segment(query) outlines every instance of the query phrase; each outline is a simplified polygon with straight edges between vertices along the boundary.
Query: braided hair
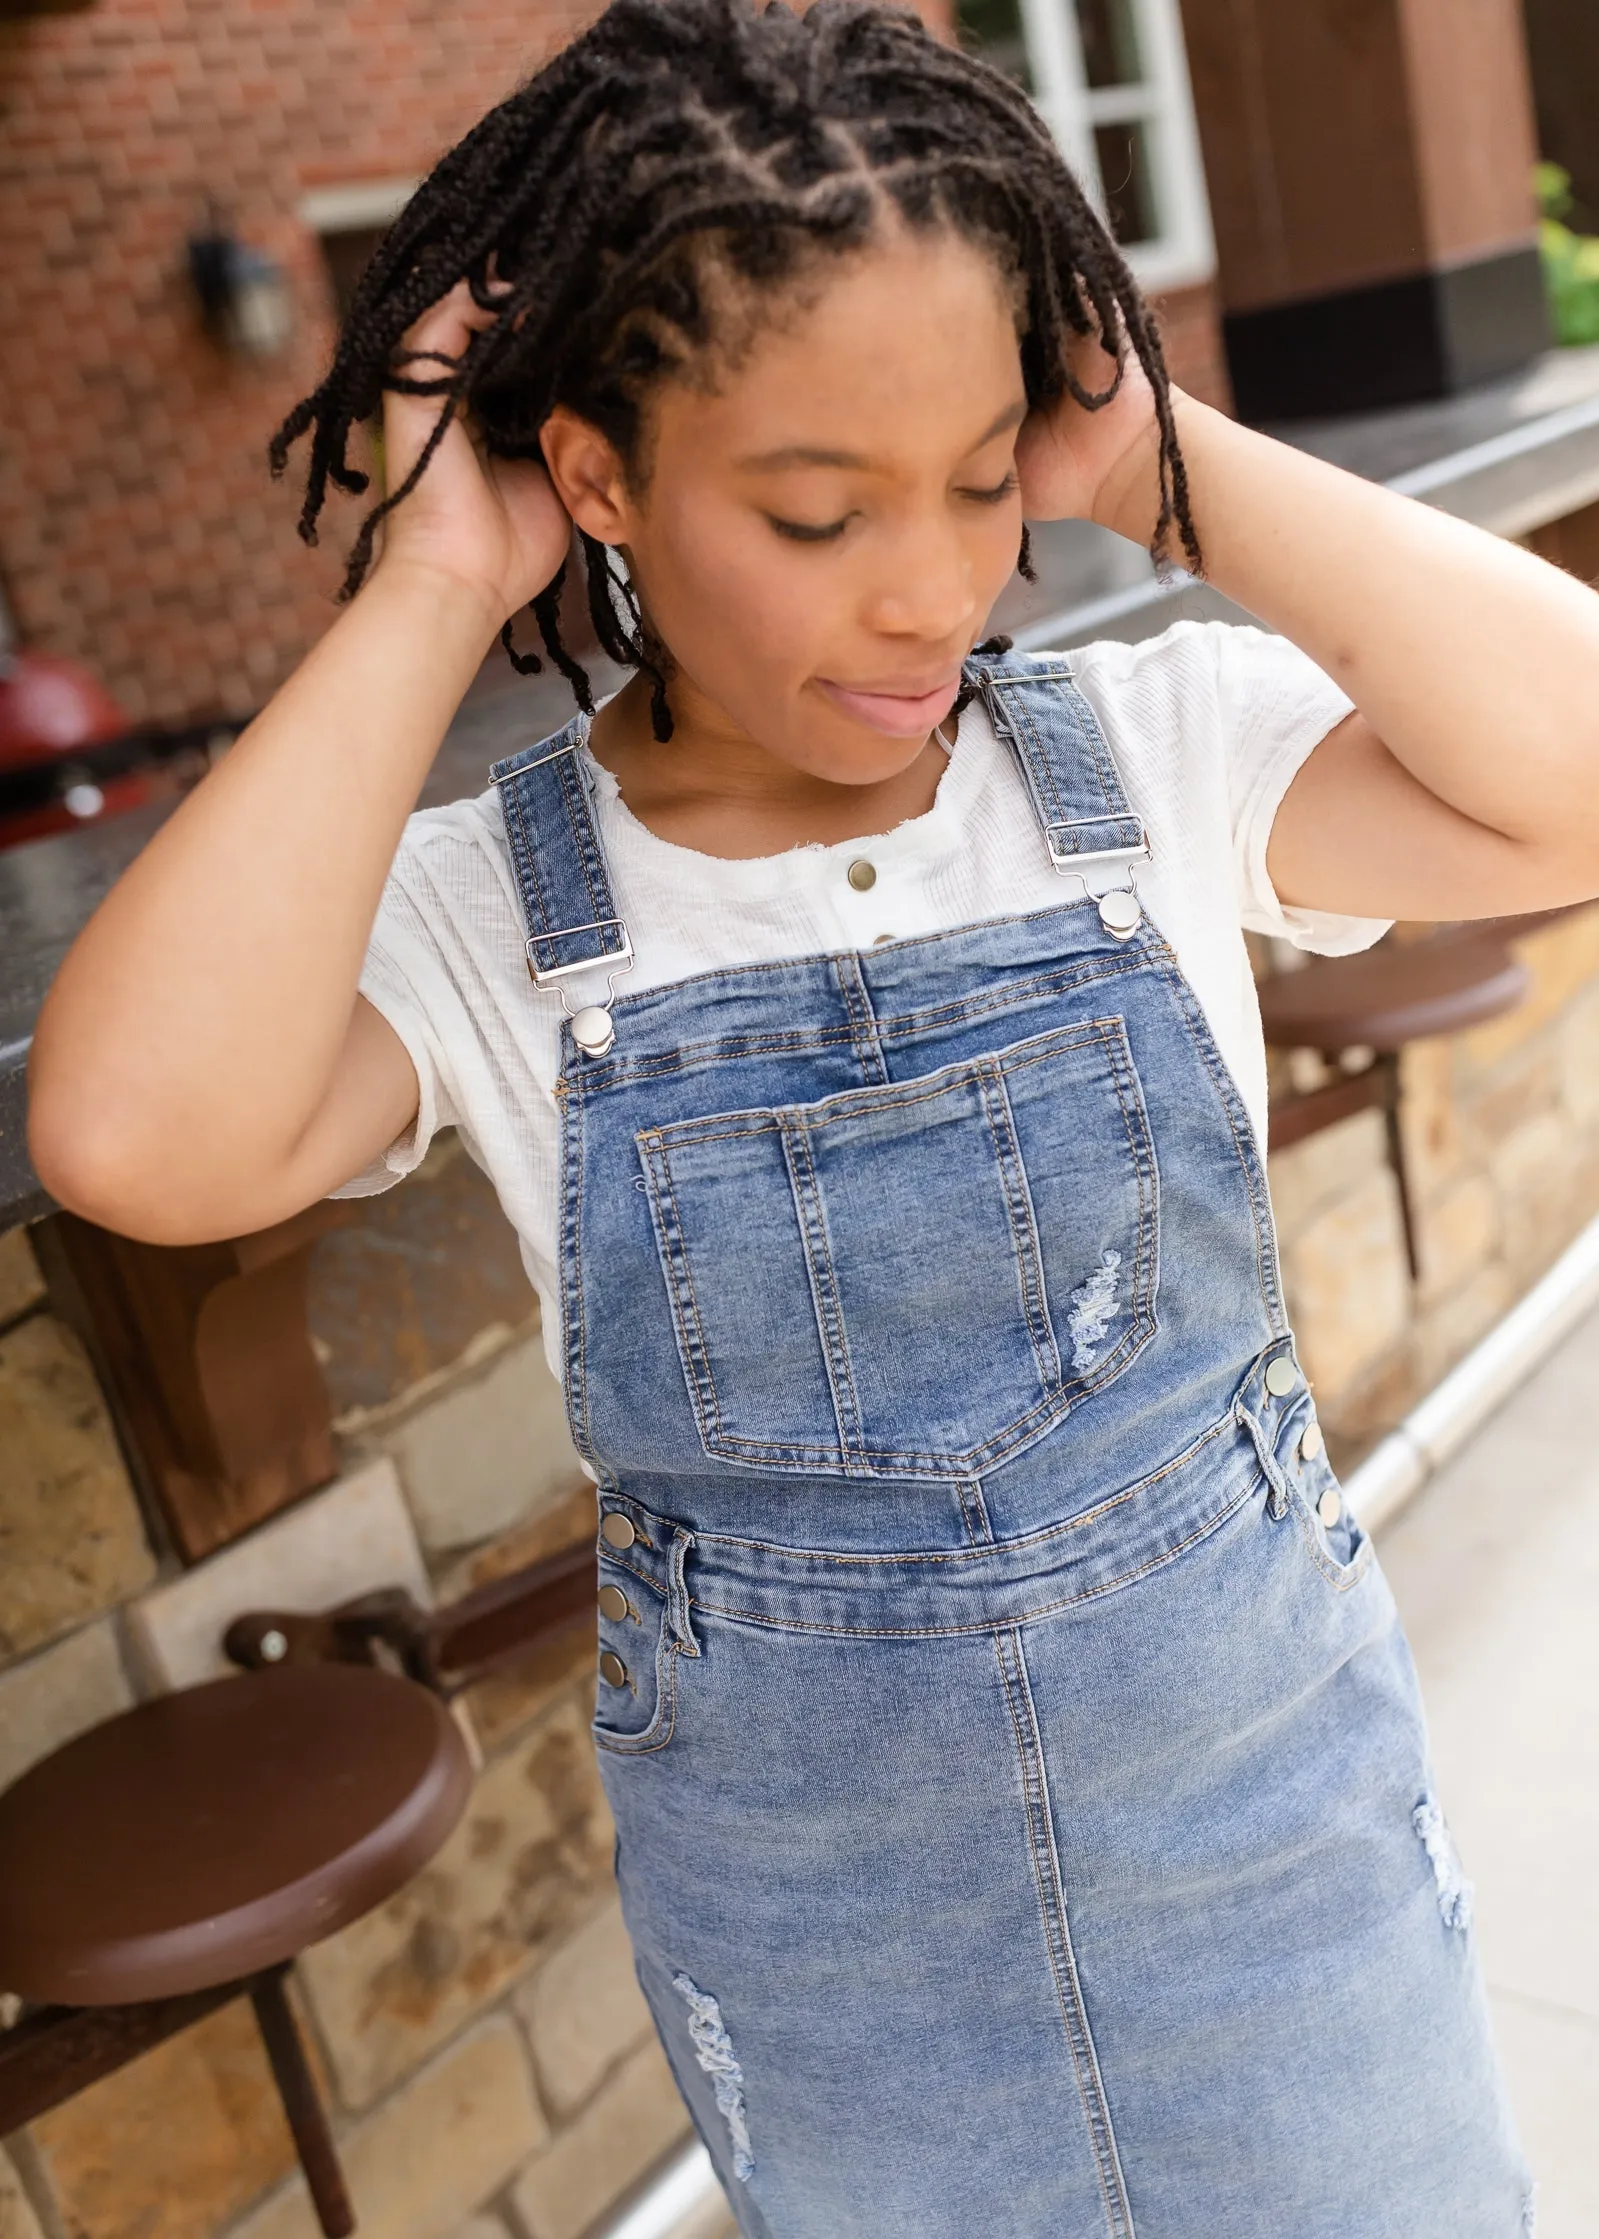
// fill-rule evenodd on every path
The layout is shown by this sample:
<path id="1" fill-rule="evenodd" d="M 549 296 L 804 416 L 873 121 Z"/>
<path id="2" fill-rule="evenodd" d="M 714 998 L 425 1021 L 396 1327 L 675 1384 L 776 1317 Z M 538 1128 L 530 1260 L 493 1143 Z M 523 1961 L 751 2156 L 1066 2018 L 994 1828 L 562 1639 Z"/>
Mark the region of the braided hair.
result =
<path id="1" fill-rule="evenodd" d="M 352 597 L 370 568 L 378 523 L 412 492 L 455 414 L 470 409 L 491 454 L 535 460 L 543 421 L 561 403 L 604 433 L 635 482 L 643 480 L 644 407 L 656 383 L 730 347 L 731 306 L 758 315 L 760 295 L 793 284 L 824 258 L 865 248 L 892 215 L 915 231 L 952 230 L 991 254 L 1014 292 L 1025 395 L 1033 407 L 1067 394 L 1092 411 L 1116 395 L 1129 349 L 1148 374 L 1159 428 L 1160 511 L 1151 549 L 1165 559 L 1174 528 L 1191 563 L 1201 564 L 1159 335 L 1128 268 L 1025 94 L 995 69 L 936 40 L 909 9 L 868 0 L 823 0 L 799 17 L 778 0 L 758 12 L 749 0 L 613 0 L 604 14 L 444 155 L 385 236 L 358 286 L 325 380 L 289 414 L 269 447 L 273 473 L 282 473 L 292 444 L 311 434 L 299 534 L 313 544 L 329 484 L 359 496 L 369 480 L 348 458 L 352 429 L 378 411 L 385 390 L 440 398 L 440 415 L 409 474 L 364 516 L 349 556 L 341 597 Z M 650 675 L 655 735 L 669 738 L 668 657 L 607 546 L 580 536 L 594 636 L 610 659 Z M 463 277 L 494 323 L 428 372 L 399 347 L 408 328 Z M 589 710 L 589 678 L 563 642 L 557 613 L 566 566 L 530 604 L 544 651 Z M 1119 363 L 1105 390 L 1086 389 L 1067 359 L 1072 337 L 1101 336 Z M 509 619 L 501 638 L 518 671 L 538 671 L 539 656 L 516 651 Z"/>

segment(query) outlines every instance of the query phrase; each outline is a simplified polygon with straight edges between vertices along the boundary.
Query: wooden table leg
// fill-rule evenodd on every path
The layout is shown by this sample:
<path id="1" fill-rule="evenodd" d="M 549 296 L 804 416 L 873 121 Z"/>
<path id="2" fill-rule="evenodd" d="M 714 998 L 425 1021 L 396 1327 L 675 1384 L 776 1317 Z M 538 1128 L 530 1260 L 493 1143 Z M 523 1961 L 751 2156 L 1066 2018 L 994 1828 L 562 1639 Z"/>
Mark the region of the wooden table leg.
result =
<path id="1" fill-rule="evenodd" d="M 288 1968 L 279 1966 L 253 1979 L 249 1987 L 252 2003 L 315 2209 L 325 2239 L 347 2239 L 357 2225 L 328 2121 L 285 1989 Z"/>

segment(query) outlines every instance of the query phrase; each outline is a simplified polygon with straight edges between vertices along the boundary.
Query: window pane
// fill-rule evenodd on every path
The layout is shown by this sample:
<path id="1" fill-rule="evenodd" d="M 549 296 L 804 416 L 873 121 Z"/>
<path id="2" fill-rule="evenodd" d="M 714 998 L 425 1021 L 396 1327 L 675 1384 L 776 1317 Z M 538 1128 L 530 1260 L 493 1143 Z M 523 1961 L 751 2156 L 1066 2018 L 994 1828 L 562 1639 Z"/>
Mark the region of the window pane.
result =
<path id="1" fill-rule="evenodd" d="M 1087 85 L 1093 89 L 1137 83 L 1144 78 L 1131 0 L 1076 0 Z"/>
<path id="2" fill-rule="evenodd" d="M 1105 124 L 1095 128 L 1094 139 L 1111 232 L 1120 246 L 1127 247 L 1152 241 L 1160 235 L 1160 225 L 1149 160 L 1147 129 L 1141 122 Z"/>
<path id="3" fill-rule="evenodd" d="M 1027 52 L 1020 0 L 958 0 L 956 15 L 960 44 L 1009 76 L 1031 94 L 1035 89 Z"/>

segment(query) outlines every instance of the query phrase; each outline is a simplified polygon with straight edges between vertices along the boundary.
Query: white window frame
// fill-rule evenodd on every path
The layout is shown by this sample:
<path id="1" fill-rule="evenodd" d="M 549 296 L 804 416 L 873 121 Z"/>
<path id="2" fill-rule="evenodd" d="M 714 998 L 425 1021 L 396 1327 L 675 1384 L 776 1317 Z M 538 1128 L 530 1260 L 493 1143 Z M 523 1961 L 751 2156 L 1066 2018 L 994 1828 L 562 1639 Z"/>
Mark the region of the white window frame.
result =
<path id="1" fill-rule="evenodd" d="M 1018 0 L 1038 106 L 1049 123 L 1069 164 L 1103 216 L 1107 203 L 1094 142 L 1096 125 L 1139 122 L 1145 127 L 1152 188 L 1160 230 L 1155 239 L 1123 250 L 1143 289 L 1155 293 L 1208 281 L 1216 270 L 1215 248 L 1178 0 L 1129 0 L 1144 77 L 1133 84 L 1097 89 L 1088 87 L 1075 0 Z"/>

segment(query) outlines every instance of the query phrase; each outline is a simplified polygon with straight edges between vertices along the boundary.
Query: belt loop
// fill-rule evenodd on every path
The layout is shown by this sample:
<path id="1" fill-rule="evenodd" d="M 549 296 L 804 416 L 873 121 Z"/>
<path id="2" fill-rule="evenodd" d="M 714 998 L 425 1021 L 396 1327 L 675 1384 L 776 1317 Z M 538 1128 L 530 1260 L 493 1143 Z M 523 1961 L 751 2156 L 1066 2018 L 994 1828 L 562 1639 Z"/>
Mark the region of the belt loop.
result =
<path id="1" fill-rule="evenodd" d="M 676 1527 L 668 1559 L 668 1623 L 680 1652 L 697 1657 L 700 1653 L 700 1647 L 693 1629 L 690 1615 L 691 1599 L 685 1579 L 685 1564 L 688 1551 L 694 1544 L 694 1534 L 681 1527 Z"/>

